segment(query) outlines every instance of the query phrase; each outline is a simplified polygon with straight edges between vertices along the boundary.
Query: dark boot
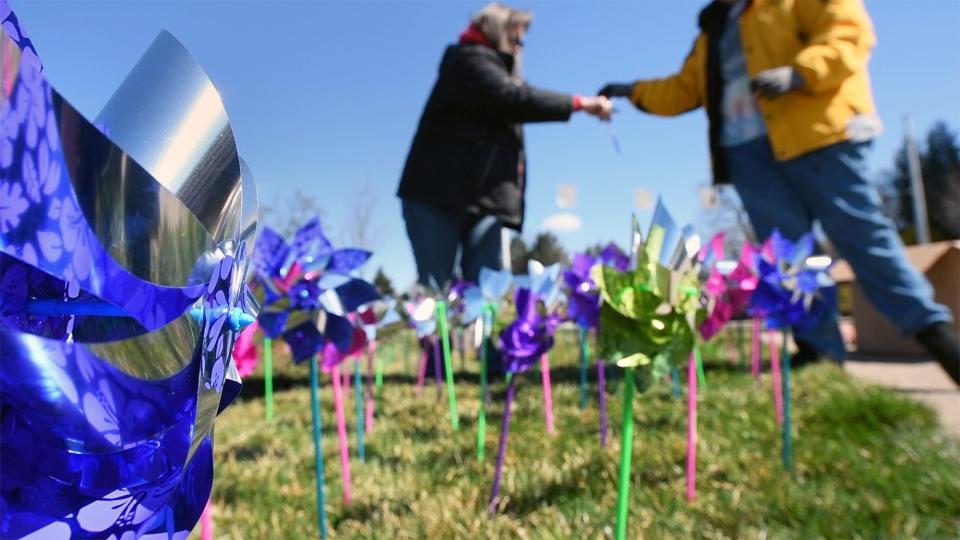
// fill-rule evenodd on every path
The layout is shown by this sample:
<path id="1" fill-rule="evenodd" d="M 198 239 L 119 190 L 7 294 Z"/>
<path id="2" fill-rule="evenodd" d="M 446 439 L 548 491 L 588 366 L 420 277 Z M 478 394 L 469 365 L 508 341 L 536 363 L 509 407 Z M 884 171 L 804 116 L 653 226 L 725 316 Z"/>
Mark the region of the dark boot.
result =
<path id="1" fill-rule="evenodd" d="M 801 368 L 808 365 L 814 364 L 822 360 L 823 356 L 818 351 L 805 341 L 794 339 L 798 351 L 791 356 L 791 368 Z"/>
<path id="2" fill-rule="evenodd" d="M 947 323 L 936 323 L 918 333 L 915 338 L 939 363 L 956 384 L 960 385 L 960 342 Z"/>

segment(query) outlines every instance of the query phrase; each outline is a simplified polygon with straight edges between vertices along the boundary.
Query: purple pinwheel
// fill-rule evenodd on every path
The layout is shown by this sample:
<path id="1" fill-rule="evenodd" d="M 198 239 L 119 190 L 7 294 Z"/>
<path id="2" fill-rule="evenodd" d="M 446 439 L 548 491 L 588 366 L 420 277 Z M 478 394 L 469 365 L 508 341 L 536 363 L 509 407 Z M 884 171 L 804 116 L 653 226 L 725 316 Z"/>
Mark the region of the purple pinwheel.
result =
<path id="1" fill-rule="evenodd" d="M 499 343 L 501 352 L 506 362 L 506 369 L 509 374 L 516 374 L 527 370 L 535 364 L 554 344 L 554 333 L 559 321 L 557 316 L 544 317 L 539 313 L 540 305 L 537 298 L 529 289 L 518 288 L 515 294 L 515 300 L 517 311 L 517 319 L 500 333 Z"/>
<path id="2" fill-rule="evenodd" d="M 598 263 L 598 259 L 587 254 L 577 253 L 574 258 L 570 269 L 564 272 L 563 278 L 568 290 L 567 318 L 577 323 L 580 347 L 580 382 L 579 403 L 581 410 L 586 408 L 588 399 L 587 395 L 588 347 L 588 331 L 597 327 L 599 320 L 601 305 L 601 300 L 599 291 L 591 276 L 591 270 Z M 604 366 L 601 361 L 598 365 L 598 382 L 603 376 Z M 611 243 L 604 251 L 617 250 L 616 246 Z M 601 394 L 599 399 L 603 400 L 605 396 Z"/>
<path id="3" fill-rule="evenodd" d="M 603 249 L 599 257 L 602 264 L 613 268 L 620 272 L 624 272 L 628 270 L 630 266 L 630 259 L 615 243 L 611 242 Z"/>
<path id="4" fill-rule="evenodd" d="M 567 318 L 577 323 L 583 329 L 596 328 L 599 318 L 601 302 L 599 292 L 591 276 L 591 269 L 598 263 L 598 259 L 585 253 L 576 253 L 574 257 L 570 269 L 563 272 L 563 279 L 568 289 L 568 301 Z"/>
<path id="5" fill-rule="evenodd" d="M 495 474 L 489 505 L 490 513 L 496 512 L 499 502 L 500 486 L 509 430 L 511 408 L 515 393 L 515 375 L 531 368 L 535 363 L 546 355 L 554 343 L 554 333 L 559 322 L 559 318 L 555 316 L 546 317 L 540 314 L 541 305 L 537 295 L 529 289 L 519 287 L 514 295 L 517 312 L 517 319 L 501 332 L 499 341 L 501 352 L 506 362 L 508 386 L 505 401 Z"/>
<path id="6" fill-rule="evenodd" d="M 236 335 L 254 312 L 242 279 L 256 228 L 256 193 L 249 173 L 238 156 L 228 119 L 215 88 L 182 45 L 165 32 L 156 39 L 101 113 L 111 135 L 86 119 L 48 82 L 30 42 L 5 0 L 0 0 L 0 281 L 0 409 L 4 414 L 0 433 L 0 536 L 7 538 L 135 538 L 143 536 L 186 538 L 207 503 L 213 479 L 213 432 L 216 415 L 236 396 L 240 383 L 230 357 Z M 186 164 L 170 160 L 170 149 L 199 159 Z M 190 96 L 203 95 L 203 119 L 189 114 L 198 104 Z M 163 137 L 135 137 L 133 133 L 164 133 Z M 180 122 L 191 118 L 187 131 Z M 211 135 L 201 141 L 194 133 Z"/>

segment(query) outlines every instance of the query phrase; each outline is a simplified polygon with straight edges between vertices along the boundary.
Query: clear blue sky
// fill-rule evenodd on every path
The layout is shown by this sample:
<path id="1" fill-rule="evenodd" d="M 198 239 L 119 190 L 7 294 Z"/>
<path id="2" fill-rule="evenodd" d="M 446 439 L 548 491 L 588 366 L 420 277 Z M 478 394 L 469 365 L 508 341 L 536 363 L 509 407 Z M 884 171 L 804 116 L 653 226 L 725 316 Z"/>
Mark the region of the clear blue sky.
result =
<path id="1" fill-rule="evenodd" d="M 413 281 L 414 268 L 394 191 L 406 152 L 445 45 L 454 40 L 481 1 L 383 2 L 174 2 L 14 0 L 10 1 L 33 38 L 53 84 L 89 118 L 96 113 L 161 28 L 171 31 L 194 53 L 223 94 L 241 152 L 253 170 L 263 202 L 272 203 L 299 188 L 321 200 L 327 229 L 340 230 L 358 190 L 365 187 L 378 193 L 376 225 L 381 231 L 374 267 L 382 265 L 399 286 Z M 562 182 L 578 186 L 577 214 L 583 219 L 583 229 L 560 236 L 567 248 L 578 249 L 599 241 L 625 239 L 635 188 L 644 187 L 661 194 L 679 221 L 696 221 L 699 205 L 696 187 L 709 181 L 705 115 L 700 110 L 672 120 L 648 117 L 623 104 L 615 121 L 623 152 L 615 154 L 605 128 L 590 118 L 577 117 L 569 123 L 528 127 L 529 179 L 526 237 L 533 237 L 544 217 L 556 212 L 556 190 Z M 592 93 L 607 81 L 666 75 L 677 69 L 696 37 L 696 14 L 705 1 L 515 2 L 536 12 L 525 56 L 526 75 L 531 84 L 569 92 Z M 876 99 L 888 129 L 874 149 L 873 168 L 886 168 L 902 138 L 901 116 L 912 114 L 918 135 L 924 133 L 936 119 L 946 119 L 955 129 L 960 126 L 960 0 L 878 0 L 867 2 L 880 39 L 871 64 Z"/>

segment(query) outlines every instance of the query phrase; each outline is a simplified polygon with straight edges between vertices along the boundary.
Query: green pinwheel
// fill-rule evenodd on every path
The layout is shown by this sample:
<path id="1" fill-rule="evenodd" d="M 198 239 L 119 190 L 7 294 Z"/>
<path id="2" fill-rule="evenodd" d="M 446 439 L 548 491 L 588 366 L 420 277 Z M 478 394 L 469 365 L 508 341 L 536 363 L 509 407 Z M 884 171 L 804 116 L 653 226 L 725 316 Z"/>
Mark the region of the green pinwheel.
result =
<path id="1" fill-rule="evenodd" d="M 615 360 L 625 371 L 624 412 L 617 514 L 617 540 L 626 538 L 633 431 L 633 396 L 636 385 L 645 390 L 651 382 L 688 362 L 691 375 L 690 423 L 688 446 L 688 497 L 692 494 L 692 456 L 695 461 L 695 436 L 696 370 L 699 362 L 693 361 L 697 337 L 696 329 L 706 316 L 701 302 L 696 255 L 700 248 L 699 238 L 690 227 L 678 228 L 659 200 L 645 243 L 634 220 L 632 227 L 633 269 L 625 271 L 599 265 L 592 268 L 592 276 L 599 289 L 603 302 L 600 313 L 598 345 L 601 356 Z"/>
<path id="2" fill-rule="evenodd" d="M 636 268 L 622 272 L 609 266 L 595 265 L 591 272 L 603 300 L 600 317 L 599 349 L 602 357 L 615 359 L 618 366 L 633 370 L 638 384 L 644 389 L 649 382 L 665 375 L 674 367 L 682 367 L 695 345 L 696 329 L 706 315 L 700 299 L 700 286 L 694 258 L 699 248 L 699 238 L 688 229 L 676 238 L 683 244 L 672 250 L 665 250 L 663 240 L 671 235 L 672 219 L 666 226 L 654 220 L 646 244 L 638 239 L 635 243 Z M 679 250 L 680 254 L 664 265 L 662 254 L 668 251 L 675 253 Z M 657 212 L 669 218 L 662 206 L 657 206 Z"/>

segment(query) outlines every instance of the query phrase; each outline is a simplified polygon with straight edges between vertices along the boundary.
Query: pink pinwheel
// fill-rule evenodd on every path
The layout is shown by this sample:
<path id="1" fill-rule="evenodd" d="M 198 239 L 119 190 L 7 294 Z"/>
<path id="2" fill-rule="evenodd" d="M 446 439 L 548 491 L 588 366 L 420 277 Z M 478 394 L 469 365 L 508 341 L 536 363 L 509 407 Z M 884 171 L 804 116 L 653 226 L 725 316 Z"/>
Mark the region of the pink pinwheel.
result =
<path id="1" fill-rule="evenodd" d="M 739 261 L 724 259 L 724 246 L 725 234 L 721 232 L 716 234 L 698 257 L 704 268 L 709 268 L 709 275 L 704 284 L 703 290 L 708 300 L 708 315 L 699 328 L 703 340 L 710 340 L 731 320 L 746 311 L 753 293 L 756 288 L 758 279 L 748 262 L 752 256 L 751 248 L 745 247 L 743 255 Z"/>
<path id="2" fill-rule="evenodd" d="M 257 352 L 256 345 L 254 341 L 254 336 L 259 326 L 255 322 L 247 327 L 239 334 L 234 346 L 233 353 L 233 358 L 237 368 L 239 376 L 242 378 L 252 374 L 255 371 L 257 363 Z"/>

